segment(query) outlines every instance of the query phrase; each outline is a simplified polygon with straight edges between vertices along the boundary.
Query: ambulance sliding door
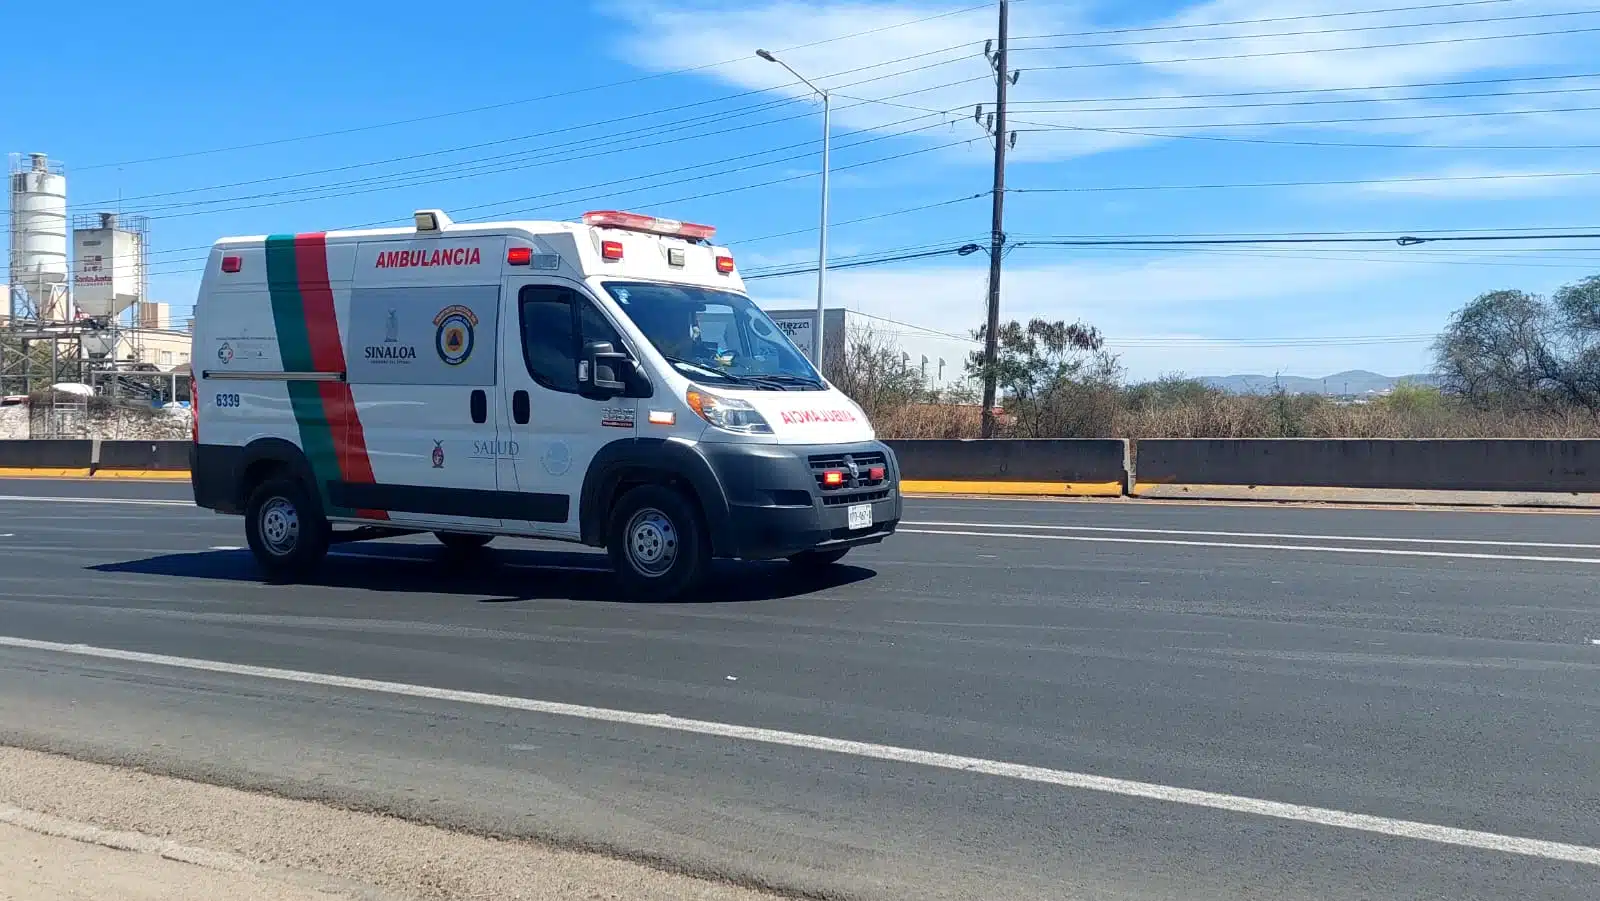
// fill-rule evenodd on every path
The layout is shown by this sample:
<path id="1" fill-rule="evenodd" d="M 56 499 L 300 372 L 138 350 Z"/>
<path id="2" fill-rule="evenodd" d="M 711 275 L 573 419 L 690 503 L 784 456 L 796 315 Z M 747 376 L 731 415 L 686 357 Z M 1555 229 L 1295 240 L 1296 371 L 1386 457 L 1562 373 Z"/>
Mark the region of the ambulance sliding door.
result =
<path id="1" fill-rule="evenodd" d="M 503 525 L 498 467 L 504 440 L 499 389 L 500 286 L 494 272 L 477 284 L 449 284 L 453 277 L 469 283 L 475 273 L 442 267 L 396 265 L 428 253 L 450 252 L 450 240 L 363 244 L 358 256 L 356 285 L 352 290 L 346 346 L 349 380 L 372 469 L 372 485 L 346 485 L 346 497 L 354 507 L 387 511 L 392 521 L 441 531 L 452 527 L 498 531 Z M 476 239 L 477 254 L 455 253 L 460 261 L 490 260 L 485 270 L 497 270 L 502 242 Z"/>

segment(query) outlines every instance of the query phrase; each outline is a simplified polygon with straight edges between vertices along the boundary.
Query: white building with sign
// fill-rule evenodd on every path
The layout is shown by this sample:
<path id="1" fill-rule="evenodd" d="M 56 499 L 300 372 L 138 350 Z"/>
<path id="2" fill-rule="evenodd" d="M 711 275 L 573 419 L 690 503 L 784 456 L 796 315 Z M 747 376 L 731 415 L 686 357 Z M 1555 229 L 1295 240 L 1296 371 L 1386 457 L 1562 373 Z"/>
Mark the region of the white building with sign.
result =
<path id="1" fill-rule="evenodd" d="M 892 345 L 901 351 L 903 365 L 922 373 L 928 387 L 937 389 L 952 387 L 963 379 L 966 352 L 979 346 L 935 333 L 926 332 L 842 308 L 824 309 L 825 373 L 835 373 L 844 356 L 848 335 L 870 331 L 879 342 Z M 809 359 L 811 355 L 816 309 L 764 308 L 766 313 L 777 323 Z"/>

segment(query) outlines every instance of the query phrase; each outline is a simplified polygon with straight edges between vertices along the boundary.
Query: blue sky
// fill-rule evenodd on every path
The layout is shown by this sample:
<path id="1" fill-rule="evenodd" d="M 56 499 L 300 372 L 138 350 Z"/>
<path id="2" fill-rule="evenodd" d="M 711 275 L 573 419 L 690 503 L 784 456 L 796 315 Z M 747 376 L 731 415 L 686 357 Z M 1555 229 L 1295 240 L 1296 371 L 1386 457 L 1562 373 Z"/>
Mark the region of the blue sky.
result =
<path id="1" fill-rule="evenodd" d="M 992 151 L 971 110 L 993 97 L 981 46 L 996 30 L 992 2 L 790 2 L 786 0 L 564 3 L 164 3 L 160 15 L 94 0 L 74 6 L 69 59 L 48 84 L 0 96 L 6 151 L 43 151 L 66 164 L 74 213 L 119 208 L 152 216 L 152 297 L 185 309 L 192 302 L 202 248 L 219 236 L 404 222 L 415 207 L 443 207 L 458 218 L 574 218 L 590 208 L 631 209 L 716 225 L 745 268 L 815 262 L 819 105 L 780 68 L 753 58 L 763 46 L 835 92 L 832 257 L 984 240 L 989 221 L 987 192 Z M 1600 224 L 1592 210 L 1600 177 L 1528 177 L 1600 171 L 1600 30 L 1600 5 L 1562 0 L 1215 0 L 1199 3 L 1017 0 L 1012 15 L 1016 147 L 1008 182 L 1007 227 L 1013 237 L 1575 228 Z M 1168 249 L 1018 247 L 1005 261 L 1004 316 L 1083 319 L 1101 328 L 1134 376 L 1274 371 L 1314 376 L 1357 366 L 1394 374 L 1427 368 L 1427 336 L 1476 293 L 1505 286 L 1543 292 L 1600 270 L 1600 240 L 1479 245 Z M 979 254 L 836 272 L 829 301 L 904 324 L 879 324 L 912 352 L 956 361 L 968 346 L 957 338 L 982 319 L 987 261 Z M 767 306 L 812 304 L 814 275 L 751 282 L 752 293 Z"/>

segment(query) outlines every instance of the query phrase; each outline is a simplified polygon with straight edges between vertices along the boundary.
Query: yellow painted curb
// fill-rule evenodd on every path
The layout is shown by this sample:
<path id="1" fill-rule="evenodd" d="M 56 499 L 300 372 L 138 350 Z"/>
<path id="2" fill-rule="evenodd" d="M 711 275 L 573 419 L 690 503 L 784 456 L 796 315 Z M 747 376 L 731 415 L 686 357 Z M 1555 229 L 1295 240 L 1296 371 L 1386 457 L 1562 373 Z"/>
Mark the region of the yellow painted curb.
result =
<path id="1" fill-rule="evenodd" d="M 1122 482 L 1082 483 L 1038 482 L 1030 481 L 957 481 L 935 480 L 902 480 L 900 489 L 906 494 L 948 494 L 971 495 L 1028 496 L 1118 497 L 1122 495 Z"/>
<path id="2" fill-rule="evenodd" d="M 104 470 L 48 468 L 0 468 L 0 479 L 9 478 L 62 479 L 86 479 L 90 478 L 109 479 L 165 481 L 190 481 L 190 473 L 186 471 L 144 470 Z"/>

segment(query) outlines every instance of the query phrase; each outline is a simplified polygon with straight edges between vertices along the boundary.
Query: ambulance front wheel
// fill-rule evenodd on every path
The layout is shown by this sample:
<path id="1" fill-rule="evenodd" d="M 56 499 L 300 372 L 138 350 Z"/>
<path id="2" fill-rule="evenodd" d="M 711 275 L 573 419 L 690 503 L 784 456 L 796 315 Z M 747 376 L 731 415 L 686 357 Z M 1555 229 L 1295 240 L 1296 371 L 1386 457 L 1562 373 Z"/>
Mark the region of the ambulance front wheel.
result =
<path id="1" fill-rule="evenodd" d="M 319 506 L 300 482 L 292 479 L 276 478 L 262 483 L 250 495 L 245 512 L 248 543 L 259 564 L 270 579 L 281 581 L 299 580 L 311 574 L 323 560 L 330 546 L 331 529 Z"/>
<path id="2" fill-rule="evenodd" d="M 641 600 L 660 601 L 679 599 L 701 587 L 711 567 L 711 547 L 708 533 L 696 505 L 679 491 L 660 485 L 642 485 L 629 490 L 612 509 L 607 548 L 616 575 L 628 597 Z"/>

